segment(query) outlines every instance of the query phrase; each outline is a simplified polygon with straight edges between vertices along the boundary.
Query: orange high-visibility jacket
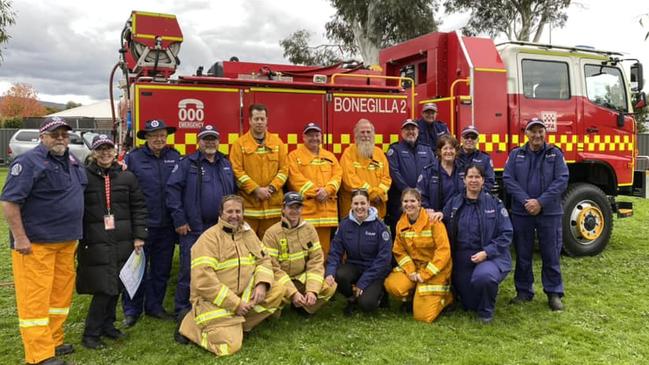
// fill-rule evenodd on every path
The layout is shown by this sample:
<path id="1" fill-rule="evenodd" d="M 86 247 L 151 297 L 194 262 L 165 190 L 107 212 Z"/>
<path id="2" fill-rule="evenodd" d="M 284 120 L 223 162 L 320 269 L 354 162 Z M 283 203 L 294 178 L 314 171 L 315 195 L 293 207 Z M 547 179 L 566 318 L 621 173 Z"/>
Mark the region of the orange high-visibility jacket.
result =
<path id="1" fill-rule="evenodd" d="M 297 289 L 291 280 L 296 280 L 304 284 L 307 292 L 321 293 L 324 277 L 324 257 L 317 233 L 313 225 L 303 221 L 295 228 L 288 228 L 286 221 L 281 221 L 270 227 L 266 232 L 263 239 L 264 248 L 271 258 L 276 269 L 282 270 L 277 277 L 280 283 L 287 286 L 288 297 L 292 297 Z"/>
<path id="2" fill-rule="evenodd" d="M 304 198 L 302 217 L 308 222 L 317 227 L 334 227 L 338 226 L 337 193 L 340 187 L 342 176 L 342 169 L 334 154 L 324 149 L 320 148 L 318 155 L 313 155 L 306 146 L 300 145 L 288 155 L 289 174 L 288 185 L 290 190 L 300 193 Z M 319 188 L 325 188 L 329 196 L 327 200 L 323 202 L 314 199 Z"/>
<path id="3" fill-rule="evenodd" d="M 415 224 L 410 224 L 408 217 L 404 212 L 397 223 L 396 230 L 396 236 L 393 247 L 393 252 L 399 268 L 407 274 L 419 273 L 424 282 L 430 286 L 430 291 L 442 294 L 450 291 L 450 283 L 452 263 L 451 259 L 450 246 L 445 226 L 442 222 L 431 223 L 425 209 L 421 208 L 419 216 Z"/>
<path id="4" fill-rule="evenodd" d="M 254 287 L 259 283 L 266 283 L 270 285 L 282 285 L 273 281 L 274 276 L 271 258 L 263 249 L 261 243 L 252 229 L 246 224 L 237 228 L 221 220 L 202 234 L 192 248 L 191 253 L 191 271 L 190 300 L 196 324 L 202 328 L 207 325 L 216 322 L 241 323 L 246 319 L 235 314 L 237 308 L 241 302 L 249 302 Z M 257 308 L 258 313 L 262 308 Z"/>
<path id="5" fill-rule="evenodd" d="M 244 216 L 257 219 L 275 218 L 281 216 L 281 207 L 283 196 L 282 187 L 288 178 L 287 148 L 277 134 L 266 133 L 265 141 L 263 145 L 258 144 L 249 130 L 233 144 L 229 156 L 240 193 L 244 200 Z M 259 201 L 252 192 L 258 187 L 266 187 L 270 185 L 274 187 L 275 191 L 269 200 Z"/>
<path id="6" fill-rule="evenodd" d="M 388 161 L 382 150 L 378 147 L 374 147 L 373 157 L 369 159 L 359 156 L 355 143 L 345 149 L 341 158 L 340 163 L 343 170 L 342 183 L 342 189 L 339 194 L 340 207 L 339 214 L 341 219 L 345 217 L 349 212 L 351 205 L 351 191 L 355 189 L 365 189 L 368 191 L 371 205 L 376 207 L 381 218 L 385 217 L 386 211 L 387 193 L 390 187 L 392 181 L 390 175 Z M 375 199 L 380 199 L 380 203 L 376 204 Z"/>

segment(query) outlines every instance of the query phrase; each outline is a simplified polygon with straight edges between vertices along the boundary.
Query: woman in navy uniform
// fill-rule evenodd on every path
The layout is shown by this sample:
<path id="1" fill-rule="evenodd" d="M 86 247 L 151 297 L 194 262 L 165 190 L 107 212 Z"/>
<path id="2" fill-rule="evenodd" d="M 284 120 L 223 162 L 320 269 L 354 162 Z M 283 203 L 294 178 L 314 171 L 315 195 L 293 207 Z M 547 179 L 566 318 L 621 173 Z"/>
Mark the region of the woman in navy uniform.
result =
<path id="1" fill-rule="evenodd" d="M 366 190 L 358 189 L 352 191 L 351 209 L 348 217 L 341 221 L 332 242 L 326 265 L 325 280 L 329 286 L 338 285 L 338 291 L 346 297 L 348 302 L 343 312 L 348 315 L 354 311 L 357 305 L 365 312 L 371 312 L 378 308 L 380 302 L 387 303 L 387 297 L 384 292 L 383 283 L 391 269 L 392 247 L 391 237 L 387 227 L 378 217 L 377 209 L 370 206 L 369 195 Z"/>
<path id="2" fill-rule="evenodd" d="M 438 159 L 431 164 L 425 167 L 417 182 L 417 189 L 422 193 L 422 206 L 427 209 L 437 211 L 441 211 L 447 201 L 456 194 L 463 190 L 463 179 L 464 173 L 457 158 L 459 149 L 459 143 L 453 136 L 447 135 L 442 135 L 438 139 L 436 148 Z"/>
<path id="3" fill-rule="evenodd" d="M 464 179 L 465 191 L 449 200 L 443 210 L 445 222 L 451 243 L 453 262 L 452 282 L 456 295 L 466 310 L 477 311 L 478 319 L 485 324 L 492 321 L 499 284 L 503 281 L 511 269 L 512 262 L 509 248 L 512 239 L 513 231 L 507 210 L 499 199 L 483 190 L 486 174 L 482 165 L 470 164 L 465 171 Z"/>

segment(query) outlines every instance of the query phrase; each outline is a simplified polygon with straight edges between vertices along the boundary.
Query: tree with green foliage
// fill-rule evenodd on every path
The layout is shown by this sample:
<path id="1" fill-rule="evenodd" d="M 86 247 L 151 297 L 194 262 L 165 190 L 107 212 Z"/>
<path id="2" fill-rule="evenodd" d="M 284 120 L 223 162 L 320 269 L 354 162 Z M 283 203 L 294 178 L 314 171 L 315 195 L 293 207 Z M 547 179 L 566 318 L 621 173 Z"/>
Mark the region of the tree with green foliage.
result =
<path id="1" fill-rule="evenodd" d="M 295 32 L 288 37 L 279 42 L 284 50 L 283 54 L 292 64 L 311 65 L 326 65 L 336 63 L 343 59 L 344 54 L 342 48 L 336 45 L 322 45 L 311 47 L 309 44 L 311 37 L 311 33 L 304 28 Z"/>
<path id="2" fill-rule="evenodd" d="M 446 11 L 450 13 L 471 11 L 471 18 L 462 31 L 467 35 L 475 35 L 481 33 L 486 33 L 493 37 L 504 33 L 510 40 L 529 41 L 538 42 L 546 26 L 550 24 L 555 27 L 563 27 L 567 19 L 566 11 L 572 0 L 483 0 L 479 1 L 469 0 L 446 0 L 444 4 Z"/>
<path id="3" fill-rule="evenodd" d="M 437 23 L 434 19 L 434 15 L 438 8 L 438 0 L 415 0 L 409 1 L 387 0 L 330 0 L 331 5 L 336 9 L 336 13 L 325 26 L 327 39 L 336 44 L 337 50 L 328 49 L 338 55 L 338 59 L 349 54 L 359 54 L 366 64 L 378 64 L 379 49 L 437 30 Z M 305 37 L 299 30 L 280 42 L 284 50 L 284 55 L 291 60 L 304 60 L 303 64 L 316 63 L 322 63 L 328 59 L 318 54 L 324 50 L 317 47 L 308 47 L 309 37 Z"/>
<path id="4" fill-rule="evenodd" d="M 78 107 L 83 105 L 81 103 L 77 103 L 73 101 L 68 101 L 65 105 L 65 110 L 74 108 Z"/>
<path id="5" fill-rule="evenodd" d="M 0 0 L 0 46 L 8 42 L 9 39 L 11 38 L 8 33 L 7 28 L 15 23 L 15 13 L 12 9 L 12 0 Z M 3 58 L 2 47 L 0 47 L 0 62 Z"/>

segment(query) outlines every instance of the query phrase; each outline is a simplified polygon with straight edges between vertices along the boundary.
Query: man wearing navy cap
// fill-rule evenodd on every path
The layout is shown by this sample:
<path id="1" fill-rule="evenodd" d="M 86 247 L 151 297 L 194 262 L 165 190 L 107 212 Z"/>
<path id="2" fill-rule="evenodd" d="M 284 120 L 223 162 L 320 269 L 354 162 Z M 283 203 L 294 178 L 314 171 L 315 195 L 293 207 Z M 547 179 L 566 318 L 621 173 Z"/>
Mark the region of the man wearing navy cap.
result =
<path id="1" fill-rule="evenodd" d="M 331 233 L 331 229 L 338 226 L 337 194 L 341 184 L 342 174 L 342 169 L 334 154 L 321 148 L 322 136 L 322 130 L 316 122 L 308 122 L 303 129 L 303 144 L 299 146 L 288 154 L 289 177 L 288 182 L 289 189 L 296 191 L 305 198 L 303 215 L 304 220 L 316 227 L 324 255 L 328 254 Z"/>
<path id="2" fill-rule="evenodd" d="M 435 158 L 429 147 L 418 143 L 419 129 L 417 123 L 410 119 L 406 119 L 402 124 L 401 129 L 401 140 L 390 145 L 390 147 L 387 152 L 387 157 L 389 162 L 390 174 L 393 182 L 388 193 L 388 214 L 386 218 L 386 222 L 390 227 L 394 238 L 395 226 L 401 215 L 401 192 L 407 188 L 416 188 L 418 176 L 421 174 L 424 167 L 434 162 Z"/>
<path id="3" fill-rule="evenodd" d="M 560 256 L 562 245 L 562 220 L 563 210 L 561 197 L 567 187 L 569 172 L 561 150 L 545 142 L 546 130 L 544 123 L 538 117 L 528 121 L 526 128 L 527 143 L 521 147 L 516 148 L 510 153 L 504 169 L 503 179 L 507 192 L 512 197 L 511 219 L 514 230 L 514 242 L 517 257 L 514 278 L 517 294 L 510 302 L 516 304 L 531 301 L 534 296 L 532 262 L 534 240 L 537 235 L 542 259 L 542 284 L 548 299 L 548 305 L 552 311 L 563 310 L 562 298 L 564 291 L 560 267 Z"/>
<path id="4" fill-rule="evenodd" d="M 67 364 L 54 357 L 74 352 L 73 346 L 64 343 L 64 323 L 68 315 L 75 283 L 75 253 L 77 242 L 82 236 L 82 223 L 84 202 L 83 194 L 87 181 L 84 167 L 68 150 L 70 126 L 60 117 L 46 118 L 40 128 L 40 144 L 33 149 L 17 157 L 10 167 L 6 182 L 0 198 L 11 235 L 12 262 L 20 331 L 23 341 L 26 364 Z"/>
<path id="5" fill-rule="evenodd" d="M 146 140 L 145 145 L 130 152 L 124 159 L 129 171 L 135 173 L 146 200 L 148 215 L 147 223 L 148 235 L 144 248 L 147 265 L 144 278 L 136 294 L 132 299 L 127 295 L 123 296 L 124 325 L 129 328 L 136 323 L 143 311 L 150 316 L 161 319 L 173 319 L 163 308 L 163 302 L 171 269 L 174 247 L 177 237 L 169 211 L 166 206 L 165 197 L 167 181 L 174 167 L 180 158 L 179 152 L 171 147 L 167 146 L 167 136 L 175 132 L 175 128 L 166 126 L 165 121 L 155 119 L 145 122 L 145 128 L 137 132 L 137 138 Z"/>
<path id="6" fill-rule="evenodd" d="M 175 295 L 175 313 L 184 315 L 191 306 L 189 302 L 190 288 L 191 248 L 203 231 L 217 223 L 220 212 L 220 203 L 223 197 L 235 193 L 236 189 L 233 171 L 230 163 L 222 153 L 218 151 L 219 146 L 220 134 L 213 125 L 204 125 L 198 134 L 198 151 L 181 159 L 177 164 L 167 182 L 166 195 L 167 206 L 170 211 L 176 232 L 179 236 L 180 248 L 180 263 L 177 288 Z"/>
<path id="7" fill-rule="evenodd" d="M 479 131 L 473 126 L 466 126 L 461 133 L 461 144 L 459 154 L 457 158 L 462 170 L 471 164 L 482 166 L 485 172 L 484 183 L 484 190 L 490 193 L 495 184 L 495 175 L 492 161 L 489 155 L 477 149 L 477 145 L 479 137 Z"/>
<path id="8" fill-rule="evenodd" d="M 426 103 L 422 108 L 422 118 L 418 119 L 416 122 L 419 127 L 418 143 L 427 145 L 434 151 L 436 150 L 438 137 L 445 134 L 450 134 L 448 127 L 445 123 L 436 119 L 438 110 L 436 103 Z"/>

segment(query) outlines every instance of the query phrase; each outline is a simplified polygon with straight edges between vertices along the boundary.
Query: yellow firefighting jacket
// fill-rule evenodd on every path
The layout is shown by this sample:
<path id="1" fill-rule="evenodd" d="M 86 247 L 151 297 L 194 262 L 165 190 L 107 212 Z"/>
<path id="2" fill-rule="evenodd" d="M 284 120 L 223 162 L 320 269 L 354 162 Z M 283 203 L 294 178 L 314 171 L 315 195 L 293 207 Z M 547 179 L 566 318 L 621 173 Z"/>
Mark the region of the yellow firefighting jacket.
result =
<path id="1" fill-rule="evenodd" d="M 281 216 L 282 188 L 288 177 L 287 152 L 286 146 L 281 140 L 277 134 L 266 133 L 264 145 L 259 145 L 249 131 L 238 139 L 233 145 L 229 156 L 240 193 L 244 200 L 244 216 L 257 219 L 275 218 Z M 262 202 L 257 199 L 253 192 L 257 187 L 265 187 L 271 185 L 276 189 L 270 199 Z"/>
<path id="2" fill-rule="evenodd" d="M 351 205 L 351 191 L 355 189 L 366 189 L 369 194 L 371 204 L 376 207 L 381 218 L 385 217 L 386 211 L 387 193 L 391 184 L 388 161 L 382 150 L 378 147 L 374 147 L 373 155 L 371 159 L 364 158 L 358 155 L 355 143 L 345 149 L 341 158 L 340 163 L 343 170 L 342 183 L 342 189 L 339 195 L 340 206 L 339 215 L 341 219 L 348 215 Z M 374 201 L 379 198 L 381 203 L 377 205 Z"/>
<path id="3" fill-rule="evenodd" d="M 202 234 L 192 248 L 191 253 L 191 264 L 190 299 L 196 323 L 201 328 L 215 322 L 242 323 L 245 319 L 240 316 L 236 316 L 235 312 L 240 303 L 249 301 L 254 287 L 259 283 L 266 283 L 270 286 L 274 284 L 271 258 L 264 250 L 254 231 L 246 224 L 236 228 L 222 220 Z M 258 312 L 266 310 L 258 305 L 252 309 Z"/>
<path id="4" fill-rule="evenodd" d="M 303 219 L 317 227 L 334 227 L 338 225 L 337 199 L 337 193 L 340 187 L 342 176 L 342 169 L 334 154 L 321 148 L 318 155 L 313 155 L 304 145 L 300 145 L 288 154 L 289 176 L 288 183 L 289 189 L 298 192 L 305 198 L 302 215 Z M 325 188 L 329 196 L 326 201 L 321 203 L 315 199 L 317 191 L 321 187 Z"/>
<path id="5" fill-rule="evenodd" d="M 397 270 L 402 270 L 407 274 L 418 273 L 424 281 L 424 285 L 420 284 L 417 289 L 421 294 L 430 293 L 436 293 L 443 294 L 449 292 L 452 263 L 451 259 L 450 246 L 445 226 L 442 222 L 431 223 L 425 209 L 421 208 L 419 216 L 415 224 L 410 224 L 408 217 L 404 212 L 397 223 L 396 230 L 396 237 L 393 247 L 393 253 L 398 264 Z"/>
<path id="6" fill-rule="evenodd" d="M 320 293 L 323 284 L 324 274 L 324 258 L 316 230 L 310 223 L 303 221 L 296 227 L 290 229 L 286 221 L 282 220 L 269 228 L 266 232 L 263 239 L 264 249 L 272 259 L 277 279 L 280 283 L 286 285 L 289 298 L 297 291 L 291 280 L 296 280 L 304 284 L 307 292 Z"/>

